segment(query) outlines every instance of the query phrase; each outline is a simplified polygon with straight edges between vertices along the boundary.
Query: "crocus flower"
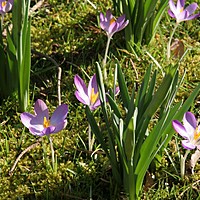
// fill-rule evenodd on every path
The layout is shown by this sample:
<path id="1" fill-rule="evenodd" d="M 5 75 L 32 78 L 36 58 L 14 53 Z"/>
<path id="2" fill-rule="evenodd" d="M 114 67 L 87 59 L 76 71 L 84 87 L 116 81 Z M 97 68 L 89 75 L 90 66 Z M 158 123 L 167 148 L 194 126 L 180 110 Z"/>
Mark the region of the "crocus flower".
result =
<path id="1" fill-rule="evenodd" d="M 9 1 L 5 0 L 0 0 L 0 14 L 3 16 L 12 9 L 13 4 L 13 0 L 7 0 Z"/>
<path id="2" fill-rule="evenodd" d="M 120 16 L 118 19 L 115 19 L 112 14 L 110 10 L 111 9 L 107 10 L 106 15 L 105 17 L 103 13 L 100 13 L 100 25 L 103 30 L 106 31 L 107 34 L 110 39 L 112 37 L 114 33 L 121 31 L 123 29 L 128 25 L 129 21 L 130 20 L 126 20 L 125 22 L 125 15 Z"/>
<path id="3" fill-rule="evenodd" d="M 77 75 L 75 75 L 74 79 L 74 83 L 77 89 L 75 92 L 75 95 L 78 100 L 82 103 L 89 106 L 91 110 L 95 110 L 101 104 L 100 102 L 99 95 L 96 78 L 96 75 L 93 75 L 90 80 L 89 83 L 88 88 L 82 79 Z"/>
<path id="4" fill-rule="evenodd" d="M 170 8 L 168 11 L 168 13 L 172 18 L 176 18 L 177 23 L 181 23 L 180 22 L 194 19 L 200 16 L 200 13 L 196 14 L 193 14 L 197 8 L 198 7 L 197 3 L 193 3 L 188 6 L 184 9 L 185 4 L 185 0 L 179 0 L 177 1 L 177 5 L 174 4 L 173 0 L 169 0 L 169 4 Z"/>
<path id="5" fill-rule="evenodd" d="M 38 99 L 35 104 L 34 108 L 35 112 L 35 115 L 25 112 L 20 115 L 22 123 L 26 126 L 33 135 L 40 136 L 48 135 L 54 133 L 56 133 L 60 131 L 66 127 L 67 121 L 65 118 L 67 117 L 68 111 L 68 105 L 64 104 L 63 104 L 58 107 L 57 108 L 52 115 L 50 119 L 49 114 L 49 112 L 47 106 L 42 100 Z"/>
<path id="6" fill-rule="evenodd" d="M 172 124 L 175 131 L 181 135 L 185 140 L 182 140 L 182 145 L 185 149 L 189 149 L 189 150 L 197 148 L 200 149 L 200 126 L 198 126 L 198 123 L 193 113 L 189 112 L 187 112 L 184 114 L 183 121 L 183 125 L 177 120 L 173 120 Z"/>

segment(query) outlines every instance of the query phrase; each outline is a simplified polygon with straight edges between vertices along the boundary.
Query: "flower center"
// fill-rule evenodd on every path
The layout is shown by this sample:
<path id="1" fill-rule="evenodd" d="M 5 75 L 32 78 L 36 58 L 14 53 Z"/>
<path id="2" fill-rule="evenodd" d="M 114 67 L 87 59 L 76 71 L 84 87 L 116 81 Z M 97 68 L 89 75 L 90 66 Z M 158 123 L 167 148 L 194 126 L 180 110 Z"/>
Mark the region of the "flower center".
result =
<path id="1" fill-rule="evenodd" d="M 184 11 L 184 7 L 181 7 L 180 12 L 180 13 Z"/>
<path id="2" fill-rule="evenodd" d="M 50 120 L 46 120 L 48 119 L 45 117 L 44 118 L 43 124 L 44 128 L 48 128 L 50 125 Z"/>
<path id="3" fill-rule="evenodd" d="M 116 20 L 115 21 L 114 16 L 110 21 L 110 25 L 114 23 Z"/>
<path id="4" fill-rule="evenodd" d="M 199 139 L 200 135 L 200 130 L 197 128 L 199 127 L 197 127 L 194 133 L 194 139 L 197 140 Z"/>
<path id="5" fill-rule="evenodd" d="M 90 99 L 90 101 L 93 105 L 95 103 L 98 97 L 98 91 L 95 95 L 94 88 L 92 88 Z"/>
<path id="6" fill-rule="evenodd" d="M 8 2 L 4 1 L 1 3 L 2 7 L 5 7 L 7 3 Z"/>

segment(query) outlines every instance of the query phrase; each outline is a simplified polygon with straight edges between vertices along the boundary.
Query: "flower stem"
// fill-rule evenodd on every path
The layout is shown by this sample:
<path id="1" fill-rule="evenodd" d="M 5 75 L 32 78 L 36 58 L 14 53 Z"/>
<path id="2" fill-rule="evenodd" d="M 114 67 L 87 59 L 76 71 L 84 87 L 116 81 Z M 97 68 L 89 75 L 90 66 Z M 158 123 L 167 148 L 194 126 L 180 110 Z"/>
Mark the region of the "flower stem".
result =
<path id="1" fill-rule="evenodd" d="M 106 43 L 106 48 L 104 58 L 102 64 L 103 69 L 103 73 L 104 81 L 106 81 L 107 77 L 106 63 L 107 61 L 108 50 L 109 48 L 111 37 L 108 37 L 107 44 Z"/>
<path id="2" fill-rule="evenodd" d="M 191 150 L 187 150 L 185 153 L 184 158 L 181 154 L 181 160 L 180 164 L 181 172 L 181 178 L 183 179 L 185 175 L 185 162 L 188 155 L 190 151 Z"/>
<path id="3" fill-rule="evenodd" d="M 173 36 L 179 24 L 180 23 L 176 23 L 176 24 L 173 30 L 171 35 L 170 36 L 169 41 L 167 45 L 167 59 L 169 62 L 170 57 L 170 53 L 171 49 L 170 49 Z"/>
<path id="4" fill-rule="evenodd" d="M 52 166 L 54 171 L 55 167 L 55 165 L 54 167 L 55 163 L 55 158 L 53 145 L 52 138 L 49 136 L 48 136 L 50 144 L 51 151 L 52 157 Z"/>

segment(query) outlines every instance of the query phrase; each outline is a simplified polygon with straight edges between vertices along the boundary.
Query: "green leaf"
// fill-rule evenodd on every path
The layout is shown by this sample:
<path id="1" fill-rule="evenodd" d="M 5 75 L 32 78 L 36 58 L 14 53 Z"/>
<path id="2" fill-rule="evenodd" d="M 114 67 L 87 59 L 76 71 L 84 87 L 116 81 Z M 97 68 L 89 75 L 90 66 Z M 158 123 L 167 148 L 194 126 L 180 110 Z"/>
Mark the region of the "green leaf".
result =
<path id="1" fill-rule="evenodd" d="M 88 121 L 91 127 L 92 131 L 95 135 L 97 138 L 97 139 L 101 145 L 106 154 L 107 154 L 108 158 L 110 158 L 109 151 L 108 153 L 108 148 L 105 142 L 104 141 L 103 135 L 102 135 L 101 131 L 100 131 L 98 126 L 88 106 L 86 108 L 86 113 Z"/>
<path id="2" fill-rule="evenodd" d="M 123 76 L 121 68 L 119 64 L 118 65 L 118 81 L 120 90 L 120 94 L 124 105 L 126 109 L 127 108 L 128 108 L 130 102 L 130 98 L 128 93 L 128 89 L 125 82 L 124 76 Z"/>

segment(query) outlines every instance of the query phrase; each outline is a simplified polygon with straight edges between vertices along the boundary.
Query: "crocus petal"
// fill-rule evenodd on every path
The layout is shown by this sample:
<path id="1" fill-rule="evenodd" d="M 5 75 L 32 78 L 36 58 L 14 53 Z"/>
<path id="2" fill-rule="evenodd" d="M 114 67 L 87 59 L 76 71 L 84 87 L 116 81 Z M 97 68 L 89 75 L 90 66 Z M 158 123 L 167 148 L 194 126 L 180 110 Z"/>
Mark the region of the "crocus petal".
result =
<path id="1" fill-rule="evenodd" d="M 88 96 L 87 95 L 87 99 L 83 99 L 81 93 L 78 91 L 76 91 L 75 94 L 76 98 L 82 103 L 86 105 L 87 105 L 91 104 L 89 103 L 90 101 Z"/>
<path id="2" fill-rule="evenodd" d="M 174 0 L 169 0 L 169 6 L 172 13 L 174 13 L 174 16 L 177 11 L 176 7 L 173 1 Z"/>
<path id="3" fill-rule="evenodd" d="M 41 118 L 45 118 L 43 117 L 49 118 L 49 112 L 46 104 L 40 99 L 39 99 L 35 102 L 34 111 L 35 109 L 35 114 L 41 116 Z"/>
<path id="4" fill-rule="evenodd" d="M 196 119 L 193 113 L 189 112 L 186 112 L 184 115 L 183 119 L 183 123 L 185 128 L 187 132 L 188 133 L 193 134 L 195 129 L 196 129 L 197 123 Z"/>
<path id="5" fill-rule="evenodd" d="M 25 112 L 20 115 L 21 120 L 25 127 L 26 126 L 28 129 L 31 125 L 30 124 L 30 122 L 35 116 L 29 113 Z"/>
<path id="6" fill-rule="evenodd" d="M 105 16 L 106 20 L 110 22 L 110 21 L 113 17 L 113 16 L 110 9 L 108 9 L 106 13 L 106 18 Z"/>
<path id="7" fill-rule="evenodd" d="M 56 125 L 54 130 L 53 133 L 56 133 L 62 130 L 66 127 L 67 123 L 67 120 L 64 120 L 64 121 Z"/>
<path id="8" fill-rule="evenodd" d="M 63 120 L 67 117 L 68 111 L 68 105 L 64 104 L 63 104 L 59 106 L 54 112 L 50 120 L 50 124 L 54 126 L 56 126 L 56 124 L 58 124 L 63 121 L 65 121 Z"/>
<path id="9" fill-rule="evenodd" d="M 81 98 L 85 103 L 89 103 L 88 100 L 88 93 L 87 88 L 83 80 L 77 75 L 75 75 L 74 79 L 74 83 L 78 91 L 78 93 L 77 93 L 80 98 L 81 96 Z"/>
<path id="10" fill-rule="evenodd" d="M 178 23 L 182 21 L 185 21 L 188 15 L 188 12 L 184 10 L 185 11 L 183 11 L 179 13 L 178 14 L 176 18 Z"/>
<path id="11" fill-rule="evenodd" d="M 195 14 L 186 18 L 185 21 L 194 19 L 200 17 L 200 13 L 196 14 Z"/>
<path id="12" fill-rule="evenodd" d="M 186 139 L 190 139 L 191 138 L 190 135 L 189 136 L 184 126 L 177 120 L 173 120 L 172 123 L 173 127 L 177 133 L 179 133 L 182 137 Z"/>
<path id="13" fill-rule="evenodd" d="M 197 9 L 198 5 L 197 3 L 193 3 L 191 4 L 184 9 L 187 11 L 188 11 L 189 15 L 193 14 L 196 9 Z"/>
<path id="14" fill-rule="evenodd" d="M 45 134 L 45 133 L 41 131 L 43 130 L 39 130 L 33 127 L 30 127 L 29 129 L 30 133 L 31 133 L 36 136 L 44 136 Z"/>
<path id="15" fill-rule="evenodd" d="M 105 20 L 104 15 L 101 11 L 100 13 L 100 21 L 104 21 Z"/>
<path id="16" fill-rule="evenodd" d="M 91 108 L 89 109 L 94 110 L 101 105 L 100 99 L 98 99 L 94 104 L 89 107 Z"/>
<path id="17" fill-rule="evenodd" d="M 175 17 L 174 13 L 170 10 L 168 10 L 168 14 L 173 18 L 175 18 Z"/>
<path id="18" fill-rule="evenodd" d="M 42 134 L 47 135 L 54 133 L 55 133 L 54 130 L 55 132 L 55 127 L 54 126 L 50 126 L 48 127 L 43 129 Z"/>
<path id="19" fill-rule="evenodd" d="M 184 8 L 185 4 L 185 0 L 178 0 L 177 3 L 177 10 L 182 10 L 180 9 Z"/>
<path id="20" fill-rule="evenodd" d="M 125 21 L 125 14 L 123 14 L 123 15 L 119 17 L 116 21 L 117 24 L 118 22 L 120 27 Z"/>
<path id="21" fill-rule="evenodd" d="M 96 78 L 96 74 L 94 74 L 90 80 L 88 86 L 88 90 L 89 98 L 90 98 L 92 91 L 93 88 L 94 90 L 95 95 L 98 91 L 97 81 Z"/>
<path id="22" fill-rule="evenodd" d="M 182 140 L 182 146 L 186 149 L 191 150 L 196 148 L 196 145 L 195 145 L 189 142 L 191 141 L 187 140 Z"/>

